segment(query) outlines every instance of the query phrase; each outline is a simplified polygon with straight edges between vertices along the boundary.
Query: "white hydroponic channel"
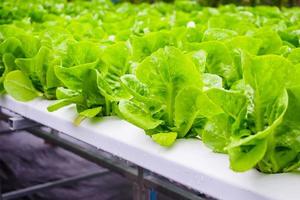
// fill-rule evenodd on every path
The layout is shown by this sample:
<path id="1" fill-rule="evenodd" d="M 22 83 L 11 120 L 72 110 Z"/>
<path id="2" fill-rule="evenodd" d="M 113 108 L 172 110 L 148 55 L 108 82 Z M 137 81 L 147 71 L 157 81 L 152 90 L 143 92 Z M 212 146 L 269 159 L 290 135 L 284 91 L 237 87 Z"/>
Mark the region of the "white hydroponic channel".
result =
<path id="1" fill-rule="evenodd" d="M 149 137 L 144 134 L 142 129 L 138 128 L 127 122 L 114 117 L 108 117 L 96 122 L 89 121 L 85 121 L 78 127 L 74 126 L 72 122 L 76 116 L 75 108 L 72 106 L 67 107 L 52 113 L 47 112 L 46 107 L 54 102 L 38 99 L 27 103 L 18 102 L 7 96 L 0 97 L 0 106 L 4 107 L 28 118 L 55 129 L 77 139 L 118 156 L 129 161 L 182 184 L 212 196 L 216 198 L 229 200 L 238 199 L 248 200 L 269 199 L 296 200 L 300 199 L 300 174 L 294 173 L 269 175 L 260 173 L 254 169 L 244 173 L 237 173 L 230 170 L 227 156 L 211 152 L 211 150 L 204 146 L 201 141 L 194 139 L 190 139 L 178 140 L 173 147 L 166 149 L 153 142 Z"/>

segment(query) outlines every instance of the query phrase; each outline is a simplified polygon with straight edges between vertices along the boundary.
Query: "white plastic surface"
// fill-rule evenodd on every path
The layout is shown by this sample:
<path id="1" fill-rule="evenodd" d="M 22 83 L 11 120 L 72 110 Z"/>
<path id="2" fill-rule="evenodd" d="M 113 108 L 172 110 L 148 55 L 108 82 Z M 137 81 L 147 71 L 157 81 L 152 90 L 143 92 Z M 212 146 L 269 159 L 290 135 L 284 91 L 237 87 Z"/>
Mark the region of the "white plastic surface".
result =
<path id="1" fill-rule="evenodd" d="M 245 173 L 235 173 L 229 169 L 228 157 L 225 155 L 213 153 L 198 140 L 192 139 L 177 141 L 173 147 L 168 149 L 162 147 L 156 144 L 138 128 L 127 122 L 114 117 L 108 117 L 97 122 L 85 121 L 78 127 L 74 126 L 72 122 L 76 116 L 74 107 L 70 106 L 52 113 L 47 112 L 46 108 L 49 104 L 54 103 L 44 100 L 36 100 L 26 103 L 17 102 L 10 97 L 6 96 L 0 98 L 0 105 L 15 112 L 40 123 L 53 128 L 64 133 L 129 161 L 189 187 L 219 199 L 238 200 L 276 199 L 285 200 L 300 200 L 300 174 L 295 173 L 285 174 L 268 175 L 260 173 L 256 170 L 252 170 Z"/>

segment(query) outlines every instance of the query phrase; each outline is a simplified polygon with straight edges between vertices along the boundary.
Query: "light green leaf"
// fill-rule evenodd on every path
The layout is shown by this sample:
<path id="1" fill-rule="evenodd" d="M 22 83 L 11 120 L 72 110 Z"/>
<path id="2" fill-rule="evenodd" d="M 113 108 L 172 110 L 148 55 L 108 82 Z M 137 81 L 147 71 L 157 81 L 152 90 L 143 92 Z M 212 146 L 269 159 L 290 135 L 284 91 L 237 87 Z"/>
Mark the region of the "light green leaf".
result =
<path id="1" fill-rule="evenodd" d="M 62 87 L 58 87 L 56 90 L 56 98 L 59 99 L 64 99 L 76 96 L 77 96 L 80 94 L 76 91 L 72 90 Z"/>
<path id="2" fill-rule="evenodd" d="M 266 28 L 261 28 L 263 29 L 260 29 L 252 35 L 251 36 L 255 38 L 263 40 L 262 41 L 261 46 L 258 53 L 260 55 L 270 54 L 275 53 L 279 50 L 282 45 L 282 41 L 279 35 L 274 31 Z"/>
<path id="3" fill-rule="evenodd" d="M 223 88 L 223 81 L 221 77 L 217 75 L 208 73 L 204 73 L 203 75 L 204 89 L 205 90 L 207 90 L 213 88 Z"/>
<path id="4" fill-rule="evenodd" d="M 87 71 L 87 73 L 83 76 L 85 76 L 84 79 L 85 80 L 82 84 L 82 96 L 84 97 L 87 107 L 93 107 L 103 105 L 105 105 L 105 99 L 101 93 L 101 92 L 98 86 L 98 74 L 96 70 L 95 69 L 91 69 Z"/>
<path id="5" fill-rule="evenodd" d="M 139 127 L 143 128 L 144 130 L 148 130 L 156 128 L 158 126 L 164 122 L 160 120 L 153 118 L 152 114 L 148 111 L 148 112 L 143 109 L 143 108 L 132 102 L 127 100 L 121 100 L 119 103 L 119 109 L 121 113 L 123 118 L 128 121 Z"/>
<path id="6" fill-rule="evenodd" d="M 174 111 L 175 98 L 179 91 L 183 88 L 189 86 L 195 86 L 201 89 L 203 84 L 201 75 L 191 60 L 177 49 L 173 47 L 166 47 L 157 51 L 150 56 L 145 59 L 137 68 L 136 73 L 137 78 L 144 84 L 149 88 L 149 92 L 158 100 L 165 103 L 166 109 L 166 121 L 168 125 L 173 125 Z"/>
<path id="7" fill-rule="evenodd" d="M 205 72 L 205 68 L 207 56 L 207 53 L 205 51 L 201 50 L 197 51 L 193 51 L 188 53 L 187 55 L 191 58 L 195 65 L 198 69 L 201 72 Z"/>
<path id="8" fill-rule="evenodd" d="M 238 35 L 235 31 L 230 30 L 226 29 L 214 28 L 209 28 L 204 32 L 202 41 L 215 41 L 219 40 L 220 41 L 232 38 Z"/>
<path id="9" fill-rule="evenodd" d="M 294 64 L 300 64 L 300 48 L 296 48 L 292 49 L 289 55 L 288 54 L 288 59 Z"/>
<path id="10" fill-rule="evenodd" d="M 93 108 L 85 110 L 79 113 L 79 116 L 74 120 L 74 124 L 77 126 L 81 124 L 80 123 L 85 119 L 88 118 L 92 118 L 99 114 L 102 110 L 102 107 L 95 107 L 97 108 Z"/>
<path id="11" fill-rule="evenodd" d="M 177 133 L 175 132 L 169 132 L 165 133 L 158 133 L 151 136 L 154 141 L 162 146 L 169 147 L 173 145 L 177 137 Z"/>
<path id="12" fill-rule="evenodd" d="M 230 164 L 231 169 L 238 172 L 243 172 L 248 170 L 254 167 L 263 157 L 267 149 L 267 140 L 263 139 L 259 140 L 255 140 L 255 142 L 244 145 L 233 150 L 229 150 Z"/>
<path id="13" fill-rule="evenodd" d="M 223 113 L 210 118 L 209 120 L 205 125 L 204 129 L 201 136 L 202 142 L 214 151 L 214 152 L 225 153 L 226 153 L 225 147 L 229 144 L 232 130 L 231 128 L 232 126 L 232 120 L 230 120 L 229 116 L 224 113 Z"/>
<path id="14" fill-rule="evenodd" d="M 47 107 L 47 109 L 49 112 L 53 112 L 66 106 L 73 104 L 83 104 L 83 97 L 79 95 L 80 96 L 74 96 L 64 99 L 61 100 Z"/>
<path id="15" fill-rule="evenodd" d="M 96 68 L 97 64 L 97 60 L 96 62 L 84 64 L 72 67 L 69 68 L 60 66 L 56 66 L 54 70 L 56 75 L 62 83 L 70 89 L 75 90 L 81 90 L 82 88 L 83 77 L 85 77 L 85 74 L 91 69 L 92 69 Z"/>
<path id="16" fill-rule="evenodd" d="M 240 79 L 238 72 L 238 69 L 234 66 L 233 59 L 232 55 L 230 51 L 223 43 L 216 41 L 208 41 L 210 42 L 205 42 L 197 44 L 197 48 L 202 50 L 206 52 L 207 57 L 206 58 L 206 72 L 218 75 L 224 78 L 230 84 L 235 81 L 239 79 Z"/>
<path id="17" fill-rule="evenodd" d="M 31 82 L 21 71 L 17 70 L 15 71 L 9 72 L 5 78 L 4 83 L 4 87 L 7 93 L 9 94 L 17 100 L 20 101 L 24 101 L 24 102 L 32 100 L 37 97 L 40 96 L 42 96 L 42 94 L 37 91 L 33 86 Z"/>
<path id="18" fill-rule="evenodd" d="M 166 32 L 160 31 L 162 32 L 155 32 L 147 34 L 141 37 L 135 36 L 134 36 L 130 38 L 130 42 L 132 47 L 132 59 L 136 61 L 140 61 L 150 55 L 157 50 L 169 44 L 169 42 L 167 38 L 169 38 L 168 34 Z"/>
<path id="19" fill-rule="evenodd" d="M 275 173 L 292 171 L 297 169 L 297 165 L 300 161 L 300 157 L 298 156 L 300 152 L 300 124 L 299 126 L 300 115 L 298 111 L 300 110 L 300 87 L 295 87 L 288 90 L 288 107 L 286 112 L 283 117 L 282 122 L 276 129 L 274 135 L 272 139 L 272 144 L 269 148 L 263 160 L 259 164 L 258 166 L 261 171 L 268 173 Z"/>
<path id="20" fill-rule="evenodd" d="M 214 88 L 210 89 L 205 92 L 211 101 L 215 103 L 216 105 L 220 106 L 225 113 L 234 119 L 237 120 L 237 119 L 242 111 L 247 107 L 247 100 L 245 95 L 238 92 L 227 90 L 217 88 Z"/>
<path id="21" fill-rule="evenodd" d="M 146 86 L 146 85 L 142 83 L 137 79 L 135 75 L 131 74 L 126 74 L 121 77 L 121 84 L 132 96 L 138 100 L 145 101 L 147 101 L 150 95 L 149 90 Z"/>
<path id="22" fill-rule="evenodd" d="M 128 71 L 127 65 L 127 61 L 129 54 L 128 49 L 125 43 L 120 42 L 115 44 L 107 46 L 104 50 L 101 56 L 101 58 L 108 66 L 108 73 L 116 74 L 116 75 L 120 76 L 124 74 Z"/>
<path id="23" fill-rule="evenodd" d="M 237 49 L 246 51 L 254 55 L 258 55 L 257 54 L 262 44 L 262 40 L 248 36 L 237 36 L 239 37 L 235 37 L 227 41 L 226 40 L 226 45 L 231 49 Z"/>
<path id="24" fill-rule="evenodd" d="M 186 135 L 191 128 L 196 118 L 200 115 L 204 117 L 210 117 L 219 113 L 223 111 L 216 105 L 199 89 L 195 87 L 188 87 L 183 89 L 182 89 L 176 97 L 175 102 L 175 119 L 174 117 L 176 128 L 177 126 L 178 137 L 182 138 Z"/>
<path id="25" fill-rule="evenodd" d="M 256 131 L 262 131 L 267 123 L 264 121 L 266 112 L 269 106 L 272 106 L 277 97 L 281 95 L 285 87 L 288 82 L 289 76 L 289 70 L 293 69 L 293 65 L 286 59 L 280 56 L 272 55 L 267 55 L 265 56 L 261 56 L 250 58 L 245 56 L 243 63 L 244 75 L 245 83 L 250 85 L 253 90 L 253 101 L 252 99 L 253 107 L 253 113 L 251 113 L 255 121 Z M 271 121 L 269 125 L 272 123 Z"/>
<path id="26" fill-rule="evenodd" d="M 269 147 L 274 145 L 273 142 L 274 133 L 275 129 L 279 126 L 286 111 L 288 104 L 288 98 L 287 93 L 285 90 L 277 99 L 272 106 L 270 110 L 268 115 L 269 121 L 269 126 L 263 130 L 258 132 L 254 135 L 252 135 L 245 137 L 242 135 L 235 137 L 234 136 L 232 141 L 226 148 L 228 151 L 230 158 L 230 164 L 232 169 L 236 171 L 245 171 L 250 169 L 256 165 L 265 155 Z"/>
<path id="27" fill-rule="evenodd" d="M 88 63 L 94 63 L 99 59 L 101 51 L 99 46 L 95 43 L 87 41 L 82 41 L 80 42 L 73 42 L 69 44 L 68 45 L 67 53 L 65 58 L 63 60 L 63 64 L 62 62 L 63 67 L 66 67 L 81 66 Z"/>

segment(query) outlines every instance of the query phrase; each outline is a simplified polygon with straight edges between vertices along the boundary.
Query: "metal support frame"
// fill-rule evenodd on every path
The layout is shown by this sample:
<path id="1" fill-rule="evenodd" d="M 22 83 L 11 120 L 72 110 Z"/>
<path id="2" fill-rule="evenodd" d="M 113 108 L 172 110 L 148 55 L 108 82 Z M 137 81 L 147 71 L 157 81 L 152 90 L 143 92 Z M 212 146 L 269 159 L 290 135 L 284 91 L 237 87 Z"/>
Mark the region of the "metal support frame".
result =
<path id="1" fill-rule="evenodd" d="M 43 139 L 52 145 L 56 145 L 75 154 L 100 166 L 116 173 L 126 178 L 133 183 L 133 200 L 157 200 L 157 191 L 165 194 L 173 199 L 184 200 L 190 199 L 194 200 L 213 199 L 198 192 L 199 191 L 194 191 L 179 184 L 175 184 L 171 181 L 147 170 L 141 167 L 135 165 L 104 151 L 57 131 L 51 128 L 47 131 L 36 122 L 28 121 L 22 117 L 20 118 L 9 119 L 11 127 L 13 127 L 20 130 L 20 126 L 24 130 L 38 137 Z M 34 193 L 36 188 L 42 188 L 42 190 L 48 189 L 47 185 L 58 184 L 51 182 L 44 185 L 39 185 L 30 189 L 30 194 Z M 7 194 L 4 198 L 3 200 L 8 200 Z M 79 177 L 72 177 L 76 179 L 83 180 Z M 33 125 L 30 128 L 29 124 Z M 66 181 L 62 180 L 63 184 Z M 0 112 L 3 117 L 4 114 Z M 59 185 L 61 182 L 57 181 Z M 5 115 L 10 118 L 10 116 Z M 68 178 L 66 182 L 68 183 Z M 25 189 L 26 192 L 29 192 Z"/>
<path id="2" fill-rule="evenodd" d="M 0 179 L 0 200 L 7 200 L 14 199 L 26 196 L 52 188 L 70 184 L 84 180 L 94 178 L 108 174 L 110 171 L 106 169 L 100 171 L 92 172 L 76 176 L 66 178 L 41 184 L 14 191 L 9 192 L 2 194 L 1 188 L 2 184 Z M 19 116 L 10 116 L 6 113 L 5 115 L 2 111 L 2 109 L 0 106 L 0 116 L 2 121 L 4 121 L 8 123 L 9 129 L 0 131 L 1 134 L 6 133 L 11 133 L 19 130 L 23 130 L 27 128 L 40 127 L 41 125 L 37 123 Z M 51 129 L 51 133 L 54 134 L 57 132 Z"/>
<path id="3" fill-rule="evenodd" d="M 189 199 L 198 200 L 209 199 L 213 199 L 197 192 L 189 189 L 179 184 L 174 184 L 167 180 L 155 175 L 154 173 L 150 173 L 150 175 L 144 175 L 148 171 L 140 167 L 129 166 L 127 162 L 120 159 L 112 159 L 112 157 L 107 157 L 107 153 L 85 143 L 78 141 L 74 141 L 75 139 L 60 133 L 58 134 L 53 134 L 42 131 L 38 128 L 28 128 L 27 131 L 36 136 L 44 139 L 77 155 L 83 158 L 101 166 L 117 173 L 133 182 L 134 187 L 133 188 L 134 196 L 141 197 L 145 197 L 137 200 L 149 199 L 148 190 L 152 188 L 158 191 L 166 194 L 174 199 L 182 200 Z"/>
<path id="4" fill-rule="evenodd" d="M 103 170 L 95 172 L 94 172 L 67 178 L 66 178 L 59 180 L 45 183 L 22 189 L 2 194 L 2 200 L 9 200 L 18 198 L 28 196 L 32 194 L 56 187 L 57 187 L 74 183 L 80 181 L 94 178 L 108 174 L 110 172 L 107 170 Z"/>

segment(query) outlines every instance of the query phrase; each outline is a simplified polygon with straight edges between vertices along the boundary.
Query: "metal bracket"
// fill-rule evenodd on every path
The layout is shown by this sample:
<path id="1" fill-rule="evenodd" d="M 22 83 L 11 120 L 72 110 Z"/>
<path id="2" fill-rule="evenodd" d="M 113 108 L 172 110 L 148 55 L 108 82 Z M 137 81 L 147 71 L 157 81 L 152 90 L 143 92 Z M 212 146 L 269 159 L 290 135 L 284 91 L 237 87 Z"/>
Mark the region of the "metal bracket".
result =
<path id="1" fill-rule="evenodd" d="M 18 130 L 25 129 L 33 127 L 41 126 L 41 125 L 31 120 L 24 118 L 20 116 L 15 116 L 17 117 L 11 117 L 8 119 L 8 123 L 10 127 L 11 130 Z"/>

